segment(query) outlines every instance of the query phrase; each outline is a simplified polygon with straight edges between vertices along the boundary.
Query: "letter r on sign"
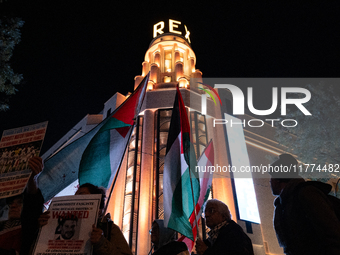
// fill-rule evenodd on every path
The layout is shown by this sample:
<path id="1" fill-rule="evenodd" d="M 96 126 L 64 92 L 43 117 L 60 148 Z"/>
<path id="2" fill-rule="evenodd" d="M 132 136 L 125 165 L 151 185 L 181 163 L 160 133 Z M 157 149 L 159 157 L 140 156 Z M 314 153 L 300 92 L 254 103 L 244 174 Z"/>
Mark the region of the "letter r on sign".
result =
<path id="1" fill-rule="evenodd" d="M 165 25 L 163 21 L 160 22 L 154 25 L 153 34 L 154 39 L 157 35 L 158 34 L 163 34 L 164 32 L 163 33 L 164 25 Z"/>

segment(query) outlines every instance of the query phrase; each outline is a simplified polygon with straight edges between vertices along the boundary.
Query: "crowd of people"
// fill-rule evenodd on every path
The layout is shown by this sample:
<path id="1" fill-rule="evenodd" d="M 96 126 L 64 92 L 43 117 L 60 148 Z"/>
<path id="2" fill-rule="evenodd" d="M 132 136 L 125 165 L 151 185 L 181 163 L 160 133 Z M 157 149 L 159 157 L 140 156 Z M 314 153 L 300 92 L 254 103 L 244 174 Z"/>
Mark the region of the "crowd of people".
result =
<path id="1" fill-rule="evenodd" d="M 333 206 L 327 195 L 330 190 L 330 185 L 318 182 L 307 182 L 298 176 L 288 176 L 281 173 L 271 173 L 270 185 L 273 195 L 276 196 L 273 224 L 280 246 L 284 248 L 284 253 L 288 255 L 340 255 L 340 223 Z M 0 250 L 1 255 L 15 255 L 20 254 L 27 255 L 32 253 L 39 229 L 46 226 L 50 218 L 50 211 L 42 213 L 44 200 L 35 178 L 43 169 L 42 158 L 34 157 L 29 160 L 29 167 L 33 171 L 23 194 L 7 199 L 9 207 L 8 220 L 0 222 Z M 220 200 L 212 199 L 206 202 L 203 217 L 210 230 L 208 234 L 209 238 L 197 239 L 195 247 L 196 253 L 200 255 L 254 255 L 252 241 L 239 225 L 232 218 L 228 206 Z M 90 241 L 95 255 L 131 255 L 132 253 L 126 240 L 118 226 L 111 220 L 109 214 L 104 215 L 105 199 L 105 189 L 86 183 L 79 187 L 75 195 L 100 194 L 101 198 L 98 215 L 98 223 L 92 225 L 92 230 L 90 234 Z M 175 231 L 164 226 L 163 220 L 157 219 L 153 221 L 150 232 L 152 247 L 149 254 L 160 255 L 188 255 L 189 251 L 185 243 L 176 241 L 177 235 Z M 76 216 L 58 218 L 58 225 L 55 231 L 55 240 L 68 240 L 73 239 L 78 220 Z M 295 158 L 288 154 L 282 154 L 272 165 L 292 166 L 298 164 Z M 5 239 L 1 237 L 10 228 L 12 232 Z"/>

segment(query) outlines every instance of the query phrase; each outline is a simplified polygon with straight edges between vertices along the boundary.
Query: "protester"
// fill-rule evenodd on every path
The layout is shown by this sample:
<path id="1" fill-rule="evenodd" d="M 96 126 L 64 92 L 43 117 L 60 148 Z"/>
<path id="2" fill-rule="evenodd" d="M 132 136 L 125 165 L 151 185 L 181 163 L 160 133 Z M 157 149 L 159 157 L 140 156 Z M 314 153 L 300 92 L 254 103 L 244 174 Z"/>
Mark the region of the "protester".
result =
<path id="1" fill-rule="evenodd" d="M 93 224 L 92 231 L 90 236 L 90 240 L 93 246 L 93 255 L 133 255 L 127 243 L 125 238 L 117 225 L 116 226 L 107 214 L 103 218 L 103 213 L 105 202 L 105 190 L 94 185 L 87 183 L 80 186 L 75 194 L 75 195 L 98 194 L 102 195 L 100 206 L 99 217 L 97 225 Z M 39 217 L 39 225 L 42 227 L 47 224 L 49 218 L 50 218 L 48 210 Z"/>
<path id="2" fill-rule="evenodd" d="M 7 198 L 6 202 L 9 207 L 8 214 L 8 219 L 4 221 L 0 222 L 0 254 L 4 255 L 17 254 L 19 253 L 21 244 L 21 220 L 20 220 L 22 209 L 23 199 L 22 195 L 16 195 L 18 196 Z"/>
<path id="3" fill-rule="evenodd" d="M 231 215 L 228 206 L 221 201 L 216 199 L 208 200 L 205 209 L 205 213 L 206 225 L 210 228 L 209 237 L 207 240 L 203 241 L 199 238 L 196 242 L 196 250 L 199 255 L 223 255 L 227 254 L 248 255 L 252 255 L 254 254 L 251 240 L 237 223 L 231 220 Z"/>
<path id="4" fill-rule="evenodd" d="M 274 226 L 280 246 L 283 247 L 285 254 L 290 255 L 340 255 L 340 223 L 336 216 L 331 203 L 326 195 L 331 189 L 331 185 L 319 182 L 314 185 L 314 182 L 307 182 L 299 176 L 297 171 L 292 171 L 287 173 L 283 171 L 274 171 L 270 173 L 271 177 L 270 182 L 273 196 L 277 196 L 274 202 L 275 207 L 274 220 Z M 283 169 L 284 166 L 287 169 L 297 169 L 298 162 L 291 154 L 282 154 L 271 166 L 278 169 Z"/>
<path id="5" fill-rule="evenodd" d="M 150 231 L 151 237 L 151 242 L 153 243 L 153 247 L 154 251 L 153 255 L 189 255 L 189 252 L 187 247 L 185 243 L 181 242 L 175 241 L 176 236 L 176 232 L 174 230 L 164 227 L 164 221 L 162 220 L 157 219 L 152 223 L 152 227 Z"/>
<path id="6" fill-rule="evenodd" d="M 30 168 L 32 171 L 31 175 L 28 181 L 27 186 L 23 194 L 13 197 L 7 198 L 7 203 L 9 206 L 8 220 L 0 223 L 0 247 L 1 255 L 14 254 L 26 254 L 27 246 L 29 247 L 33 240 L 28 232 L 31 230 L 32 224 L 35 226 L 37 222 L 37 217 L 41 214 L 41 209 L 39 210 L 33 202 L 32 206 L 34 207 L 33 211 L 37 211 L 40 213 L 36 213 L 36 218 L 32 217 L 32 211 L 27 211 L 25 205 L 32 203 L 29 200 L 31 195 L 37 192 L 37 184 L 35 179 L 36 175 L 40 172 L 42 168 Z M 23 236 L 28 238 L 22 238 Z"/>
<path id="7" fill-rule="evenodd" d="M 22 242 L 20 254 L 25 255 L 29 254 L 32 244 L 33 244 L 38 233 L 38 219 L 43 210 L 43 206 L 44 200 L 40 190 L 37 183 L 36 178 L 37 174 L 41 172 L 43 168 L 43 160 L 39 157 L 36 156 L 29 159 L 28 165 L 32 172 L 32 174 L 25 190 L 23 194 L 24 195 L 23 210 L 21 215 L 22 227 Z"/>
<path id="8" fill-rule="evenodd" d="M 102 194 L 102 197 L 100 207 L 100 217 L 98 221 L 97 227 L 93 225 L 90 239 L 93 246 L 94 254 L 97 255 L 132 255 L 132 253 L 126 241 L 126 240 L 118 226 L 114 224 L 108 215 L 103 216 L 105 201 L 105 190 L 98 187 L 88 183 L 87 183 L 80 186 L 77 191 L 75 195 L 96 194 Z"/>

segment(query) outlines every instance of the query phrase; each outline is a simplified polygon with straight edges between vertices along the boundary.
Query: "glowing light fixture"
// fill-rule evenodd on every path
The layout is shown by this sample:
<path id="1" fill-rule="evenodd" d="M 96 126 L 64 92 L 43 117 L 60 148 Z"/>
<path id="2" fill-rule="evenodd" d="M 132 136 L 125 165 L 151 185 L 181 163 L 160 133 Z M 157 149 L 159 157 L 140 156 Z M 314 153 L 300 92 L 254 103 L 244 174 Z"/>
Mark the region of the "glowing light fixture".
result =
<path id="1" fill-rule="evenodd" d="M 153 90 L 154 84 L 154 83 L 151 79 L 148 83 L 147 88 L 147 90 L 150 90 L 148 91 Z"/>
<path id="2" fill-rule="evenodd" d="M 188 80 L 186 78 L 182 77 L 181 76 L 178 80 L 179 84 L 179 87 L 182 88 L 187 88 L 188 86 Z"/>
<path id="3" fill-rule="evenodd" d="M 167 83 L 171 82 L 171 77 L 169 76 L 164 76 L 164 82 Z"/>

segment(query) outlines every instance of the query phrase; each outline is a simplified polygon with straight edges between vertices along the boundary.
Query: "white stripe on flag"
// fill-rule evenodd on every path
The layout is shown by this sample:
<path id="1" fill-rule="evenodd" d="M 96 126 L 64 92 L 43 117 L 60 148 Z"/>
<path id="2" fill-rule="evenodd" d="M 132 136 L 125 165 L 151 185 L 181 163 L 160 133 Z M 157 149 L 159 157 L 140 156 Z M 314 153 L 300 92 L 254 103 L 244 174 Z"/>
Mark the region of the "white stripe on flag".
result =
<path id="1" fill-rule="evenodd" d="M 177 171 L 172 171 L 172 169 L 177 169 L 181 167 L 181 162 L 182 160 L 180 154 L 181 149 L 180 148 L 180 142 L 181 132 L 172 144 L 170 149 L 166 155 L 164 163 L 163 180 L 168 180 L 163 183 L 163 198 L 164 204 L 163 202 L 164 210 L 164 226 L 168 226 L 168 223 L 171 215 L 172 209 L 172 202 L 173 194 L 179 180 L 177 175 Z"/>
<path id="2" fill-rule="evenodd" d="M 114 179 L 122 158 L 124 156 L 126 145 L 130 137 L 127 134 L 124 139 L 121 135 L 116 129 L 111 129 L 110 132 L 110 157 L 111 175 L 109 183 L 109 185 L 111 185 Z M 129 127 L 132 128 L 134 127 Z"/>

